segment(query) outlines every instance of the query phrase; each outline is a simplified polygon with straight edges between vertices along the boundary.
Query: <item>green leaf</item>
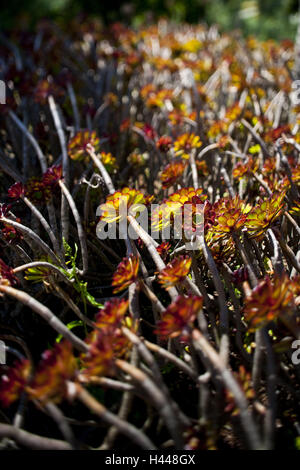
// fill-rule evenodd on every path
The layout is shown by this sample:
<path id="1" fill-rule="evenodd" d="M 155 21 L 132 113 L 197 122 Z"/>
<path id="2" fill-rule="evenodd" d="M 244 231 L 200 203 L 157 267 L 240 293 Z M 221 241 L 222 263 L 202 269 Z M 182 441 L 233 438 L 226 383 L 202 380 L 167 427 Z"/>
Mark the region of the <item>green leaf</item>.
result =
<path id="1" fill-rule="evenodd" d="M 234 288 L 234 291 L 237 298 L 241 298 L 242 294 L 241 292 L 238 288 Z"/>
<path id="2" fill-rule="evenodd" d="M 79 326 L 84 326 L 83 321 L 79 320 L 74 320 L 66 325 L 69 330 L 71 330 L 76 327 Z M 58 343 L 62 340 L 63 336 L 64 335 L 60 335 L 62 334 L 58 335 L 56 339 L 56 343 Z"/>
<path id="3" fill-rule="evenodd" d="M 73 286 L 78 293 L 79 293 L 84 304 L 84 308 L 86 313 L 86 303 L 89 302 L 93 306 L 99 308 L 103 308 L 103 304 L 99 303 L 95 299 L 87 290 L 87 282 L 82 281 L 78 279 L 77 272 L 76 262 L 78 251 L 78 247 L 75 243 L 75 250 L 74 255 L 72 249 L 65 239 L 63 239 L 63 244 L 65 252 L 66 264 L 71 264 L 71 270 L 65 270 L 61 267 L 61 271 L 67 276 L 70 281 L 73 281 Z"/>

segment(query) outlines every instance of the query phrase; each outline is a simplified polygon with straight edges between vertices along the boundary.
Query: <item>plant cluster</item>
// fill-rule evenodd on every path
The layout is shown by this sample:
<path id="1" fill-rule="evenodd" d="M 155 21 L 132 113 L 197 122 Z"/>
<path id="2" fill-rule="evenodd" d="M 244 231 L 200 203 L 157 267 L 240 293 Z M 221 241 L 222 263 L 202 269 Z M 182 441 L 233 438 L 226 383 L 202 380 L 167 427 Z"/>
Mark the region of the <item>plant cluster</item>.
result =
<path id="1" fill-rule="evenodd" d="M 300 376 L 298 349 L 300 344 L 300 225 L 300 160 L 300 109 L 293 94 L 294 45 L 289 41 L 277 42 L 220 33 L 213 27 L 183 25 L 179 27 L 165 21 L 135 30 L 118 23 L 103 28 L 96 20 L 73 20 L 66 31 L 44 19 L 33 32 L 17 30 L 1 42 L 0 74 L 7 85 L 7 103 L 0 107 L 1 132 L 0 163 L 1 202 L 0 213 L 0 340 L 5 341 L 7 364 L 1 366 L 0 391 L 0 434 L 2 447 L 45 449 L 211 449 L 244 448 L 250 449 L 299 448 Z M 191 222 L 182 239 L 177 238 L 173 224 L 176 215 L 188 213 Z M 158 204 L 148 217 L 148 232 L 139 222 L 139 207 Z M 114 238 L 96 236 L 99 221 L 108 229 L 115 227 Z M 152 237 L 150 227 L 162 232 L 159 239 Z M 169 238 L 164 238 L 163 228 L 169 228 Z M 201 207 L 202 220 L 195 208 Z"/>

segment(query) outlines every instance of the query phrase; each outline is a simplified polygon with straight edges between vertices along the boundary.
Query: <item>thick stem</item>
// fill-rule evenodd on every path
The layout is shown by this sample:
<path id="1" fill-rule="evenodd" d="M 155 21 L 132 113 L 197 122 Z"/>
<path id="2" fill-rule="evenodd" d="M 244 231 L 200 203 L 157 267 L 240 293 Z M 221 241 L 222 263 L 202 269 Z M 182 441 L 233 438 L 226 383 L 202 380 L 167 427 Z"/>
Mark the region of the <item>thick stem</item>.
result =
<path id="1" fill-rule="evenodd" d="M 29 207 L 32 212 L 37 218 L 47 233 L 51 241 L 54 251 L 59 254 L 60 252 L 58 240 L 56 239 L 55 235 L 52 230 L 47 221 L 36 207 L 27 197 L 22 198 L 25 204 Z"/>
<path id="2" fill-rule="evenodd" d="M 141 356 L 147 365 L 150 367 L 153 374 L 156 382 L 161 390 L 168 399 L 173 409 L 173 411 L 184 426 L 188 426 L 191 424 L 189 418 L 185 416 L 175 402 L 171 398 L 168 389 L 165 384 L 162 378 L 158 365 L 153 356 L 144 343 L 140 338 L 126 327 L 122 327 L 122 331 L 125 336 L 129 339 L 136 348 L 138 352 Z"/>
<path id="3" fill-rule="evenodd" d="M 72 430 L 66 418 L 60 409 L 53 403 L 50 402 L 45 405 L 45 408 L 50 415 L 56 423 L 60 431 L 65 440 L 69 443 L 73 450 L 77 448 L 77 444 Z"/>
<path id="4" fill-rule="evenodd" d="M 241 121 L 244 126 L 250 133 L 254 139 L 260 146 L 263 153 L 266 158 L 268 158 L 269 154 L 269 153 L 265 144 L 261 137 L 259 135 L 253 127 L 244 119 L 241 120 Z"/>
<path id="5" fill-rule="evenodd" d="M 57 106 L 53 97 L 54 96 L 49 96 L 48 101 L 50 109 L 53 119 L 62 151 L 62 175 L 64 179 L 66 186 L 69 187 L 69 161 L 67 151 L 66 140 L 65 135 Z M 62 237 L 68 242 L 69 228 L 69 214 L 67 205 L 65 195 L 62 195 L 61 206 L 61 217 Z"/>
<path id="6" fill-rule="evenodd" d="M 124 372 L 128 374 L 139 387 L 142 388 L 158 411 L 163 418 L 168 429 L 174 441 L 177 450 L 183 449 L 183 443 L 181 427 L 175 415 L 172 407 L 165 396 L 160 389 L 144 372 L 123 360 L 117 359 L 116 362 L 116 366 Z"/>
<path id="7" fill-rule="evenodd" d="M 247 253 L 242 243 L 241 242 L 238 234 L 233 233 L 233 239 L 241 255 L 243 261 L 247 269 L 252 287 L 255 287 L 257 284 L 257 278 L 254 269 Z"/>
<path id="8" fill-rule="evenodd" d="M 30 238 L 40 247 L 42 251 L 48 255 L 55 263 L 60 264 L 60 261 L 54 253 L 49 247 L 34 231 L 27 227 L 13 220 L 9 219 L 5 217 L 1 217 L 1 222 L 5 223 L 14 227 L 26 235 Z"/>
<path id="9" fill-rule="evenodd" d="M 101 158 L 98 154 L 97 156 L 94 149 L 90 144 L 87 146 L 87 150 L 94 163 L 99 170 L 103 178 L 108 190 L 111 195 L 115 192 L 115 189 L 110 176 L 107 171 L 101 160 Z"/>
<path id="10" fill-rule="evenodd" d="M 157 251 L 153 243 L 153 239 L 148 234 L 138 223 L 132 215 L 127 216 L 128 221 L 133 229 L 136 233 L 143 241 L 159 271 L 162 271 L 166 266 L 164 262 Z M 177 289 L 172 287 L 167 290 L 173 301 L 177 298 L 178 294 Z"/>
<path id="11" fill-rule="evenodd" d="M 229 318 L 225 294 L 221 278 L 218 270 L 212 255 L 203 237 L 200 240 L 205 260 L 212 275 L 213 280 L 216 290 L 218 294 L 218 300 L 220 311 L 220 329 L 221 335 L 228 335 L 229 323 Z"/>
<path id="12" fill-rule="evenodd" d="M 12 110 L 9 110 L 9 116 L 30 142 L 36 152 L 38 159 L 40 163 L 41 169 L 43 173 L 46 172 L 47 168 L 47 160 L 34 136 L 29 132 L 24 124 L 23 124 Z"/>
<path id="13" fill-rule="evenodd" d="M 75 348 L 82 352 L 88 352 L 88 346 L 80 339 L 59 320 L 50 309 L 32 297 L 27 293 L 9 286 L 0 285 L 0 291 L 14 298 L 22 303 L 27 307 L 31 308 L 31 309 L 42 317 L 51 327 L 65 338 L 71 342 Z"/>
<path id="14" fill-rule="evenodd" d="M 274 445 L 274 441 L 276 426 L 276 414 L 277 406 L 276 391 L 277 377 L 275 361 L 274 353 L 268 332 L 265 327 L 263 330 L 263 337 L 264 345 L 266 349 L 267 375 L 267 384 L 268 406 L 266 413 L 265 420 L 265 445 L 267 449 L 273 449 Z"/>
<path id="15" fill-rule="evenodd" d="M 7 437 L 12 439 L 18 444 L 26 447 L 32 450 L 71 450 L 72 448 L 70 444 L 64 441 L 39 436 L 20 429 L 14 426 L 0 423 L 0 437 Z"/>
<path id="16" fill-rule="evenodd" d="M 225 386 L 229 389 L 233 396 L 236 404 L 240 410 L 241 423 L 250 448 L 253 450 L 256 449 L 262 449 L 263 447 L 258 431 L 249 410 L 249 405 L 245 396 L 240 386 L 237 382 L 232 373 L 226 366 L 222 359 L 213 348 L 199 330 L 193 330 L 192 335 L 195 348 L 199 350 L 200 347 L 201 352 L 205 354 L 215 369 L 220 373 Z"/>
<path id="17" fill-rule="evenodd" d="M 195 190 L 199 188 L 198 175 L 197 168 L 195 160 L 195 151 L 193 150 L 190 155 L 190 159 L 189 160 L 192 171 L 193 185 Z"/>
<path id="18" fill-rule="evenodd" d="M 67 84 L 67 88 L 71 104 L 74 118 L 74 124 L 75 132 L 77 132 L 79 130 L 80 126 L 80 115 L 78 109 L 76 97 L 72 84 L 69 81 Z"/>
<path id="19" fill-rule="evenodd" d="M 126 421 L 124 421 L 112 413 L 108 410 L 100 403 L 86 390 L 80 385 L 76 383 L 76 394 L 77 398 L 95 414 L 101 418 L 104 421 L 110 425 L 116 426 L 119 432 L 123 434 L 133 441 L 137 445 L 142 448 L 146 450 L 155 450 L 156 446 L 152 442 L 142 431 Z"/>
<path id="20" fill-rule="evenodd" d="M 88 254 L 86 238 L 84 230 L 81 221 L 80 216 L 75 203 L 69 191 L 63 181 L 59 180 L 59 184 L 68 202 L 74 217 L 77 226 L 78 236 L 81 248 L 82 259 L 83 269 L 82 274 L 86 274 L 88 267 Z"/>
<path id="21" fill-rule="evenodd" d="M 194 380 L 197 381 L 198 377 L 198 374 L 188 365 L 181 359 L 177 357 L 177 356 L 156 344 L 152 343 L 148 341 L 145 341 L 145 346 L 151 351 L 158 354 L 158 355 L 167 360 L 175 365 L 181 370 L 184 372 Z"/>

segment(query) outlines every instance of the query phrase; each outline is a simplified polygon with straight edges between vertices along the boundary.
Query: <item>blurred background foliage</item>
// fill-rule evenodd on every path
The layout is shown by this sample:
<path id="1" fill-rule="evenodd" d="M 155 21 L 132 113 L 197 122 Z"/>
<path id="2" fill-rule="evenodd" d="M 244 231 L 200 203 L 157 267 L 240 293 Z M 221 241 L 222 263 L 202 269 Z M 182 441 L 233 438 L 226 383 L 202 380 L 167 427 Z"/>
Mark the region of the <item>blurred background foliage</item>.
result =
<path id="1" fill-rule="evenodd" d="M 263 39 L 268 38 L 282 39 L 287 38 L 294 38 L 299 17 L 298 10 L 298 0 L 150 0 L 26 0 L 10 0 L 1 6 L 0 25 L 2 29 L 7 30 L 20 27 L 26 23 L 31 27 L 41 18 L 50 18 L 60 22 L 66 22 L 75 15 L 82 13 L 99 16 L 105 23 L 122 20 L 136 26 L 144 22 L 153 21 L 159 17 L 163 16 L 178 22 L 185 21 L 193 23 L 204 22 L 211 24 L 218 23 L 222 30 L 230 30 L 234 28 L 239 28 L 247 35 L 251 34 Z"/>

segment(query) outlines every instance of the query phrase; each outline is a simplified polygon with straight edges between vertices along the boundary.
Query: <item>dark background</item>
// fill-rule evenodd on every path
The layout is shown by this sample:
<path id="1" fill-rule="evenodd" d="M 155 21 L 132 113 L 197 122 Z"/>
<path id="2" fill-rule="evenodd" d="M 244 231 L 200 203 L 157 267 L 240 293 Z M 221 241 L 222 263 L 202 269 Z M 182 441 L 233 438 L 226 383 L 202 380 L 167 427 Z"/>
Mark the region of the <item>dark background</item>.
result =
<path id="1" fill-rule="evenodd" d="M 2 29 L 8 30 L 26 25 L 32 27 L 41 18 L 47 17 L 66 24 L 71 17 L 82 12 L 89 15 L 95 15 L 101 18 L 104 23 L 121 20 L 129 23 L 134 26 L 144 22 L 154 20 L 163 15 L 175 21 L 185 21 L 193 23 L 201 22 L 218 23 L 223 30 L 229 30 L 233 28 L 241 28 L 245 34 L 253 34 L 261 38 L 270 38 L 281 39 L 294 37 L 297 23 L 298 0 L 185 0 L 70 0 L 9 0 L 0 10 L 0 25 Z"/>

